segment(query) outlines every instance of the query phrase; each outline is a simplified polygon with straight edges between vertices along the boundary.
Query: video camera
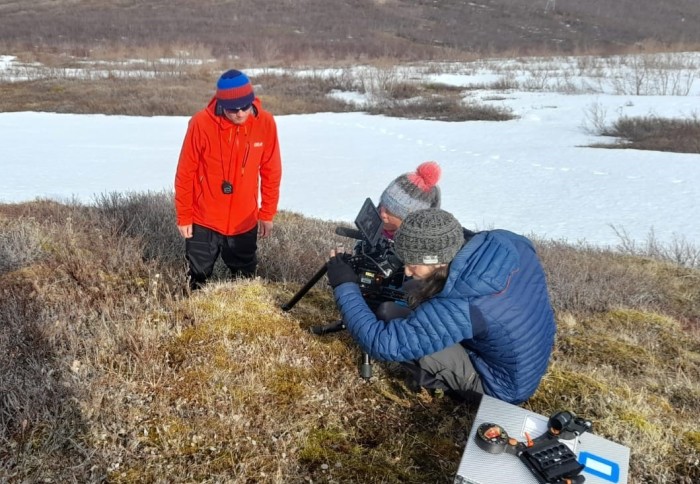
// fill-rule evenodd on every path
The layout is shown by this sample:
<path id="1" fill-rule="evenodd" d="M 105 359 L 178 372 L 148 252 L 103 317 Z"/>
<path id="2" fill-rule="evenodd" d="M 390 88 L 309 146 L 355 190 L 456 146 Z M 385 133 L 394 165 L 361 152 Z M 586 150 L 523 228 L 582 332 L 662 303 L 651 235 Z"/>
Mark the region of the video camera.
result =
<path id="1" fill-rule="evenodd" d="M 367 198 L 355 220 L 358 230 L 342 227 L 336 227 L 336 234 L 357 240 L 353 253 L 347 255 L 348 261 L 357 275 L 362 295 L 373 310 L 381 303 L 387 301 L 401 301 L 406 300 L 406 294 L 400 289 L 403 282 L 403 265 L 393 251 L 393 242 L 383 237 L 382 233 L 383 225 L 378 212 L 371 199 Z M 327 267 L 325 263 L 290 300 L 281 306 L 281 310 L 288 311 L 326 274 Z"/>
<path id="2" fill-rule="evenodd" d="M 371 199 L 367 198 L 354 222 L 358 230 L 338 226 L 334 233 L 357 240 L 352 254 L 347 254 L 347 259 L 353 270 L 358 276 L 358 282 L 362 296 L 372 310 L 376 310 L 379 305 L 384 302 L 406 300 L 406 294 L 401 288 L 403 281 L 403 266 L 393 250 L 393 242 L 383 237 L 382 233 L 383 225 L 379 214 Z M 325 263 L 290 300 L 281 306 L 281 310 L 288 311 L 328 272 Z M 310 327 L 311 332 L 319 335 L 346 329 L 342 319 L 329 325 Z M 363 353 L 363 360 L 360 370 L 360 375 L 367 380 L 371 379 L 372 369 L 370 358 L 367 353 Z"/>
<path id="3" fill-rule="evenodd" d="M 360 290 L 365 300 L 374 311 L 379 304 L 388 301 L 406 301 L 406 294 L 401 288 L 404 277 L 402 263 L 393 250 L 393 242 L 382 235 L 383 225 L 379 214 L 371 199 L 367 198 L 355 220 L 356 230 L 343 227 L 336 227 L 335 233 L 342 236 L 357 239 L 352 255 L 347 258 L 349 263 L 358 277 Z"/>

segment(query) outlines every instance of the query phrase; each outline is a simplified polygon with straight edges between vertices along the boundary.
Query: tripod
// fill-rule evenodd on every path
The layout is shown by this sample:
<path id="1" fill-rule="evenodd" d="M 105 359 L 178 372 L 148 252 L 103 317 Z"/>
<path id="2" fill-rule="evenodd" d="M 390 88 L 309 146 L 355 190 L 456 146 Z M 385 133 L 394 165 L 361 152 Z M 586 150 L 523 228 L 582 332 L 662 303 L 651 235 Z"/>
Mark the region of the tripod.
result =
<path id="1" fill-rule="evenodd" d="M 286 312 L 292 309 L 304 296 L 327 272 L 327 266 L 324 264 L 294 296 L 287 302 L 281 306 L 281 309 Z M 342 320 L 337 323 L 332 323 L 331 325 L 311 327 L 314 334 L 326 334 L 346 329 L 345 325 Z M 361 377 L 368 381 L 372 376 L 372 365 L 370 357 L 368 353 L 363 352 L 362 361 L 359 372 Z"/>

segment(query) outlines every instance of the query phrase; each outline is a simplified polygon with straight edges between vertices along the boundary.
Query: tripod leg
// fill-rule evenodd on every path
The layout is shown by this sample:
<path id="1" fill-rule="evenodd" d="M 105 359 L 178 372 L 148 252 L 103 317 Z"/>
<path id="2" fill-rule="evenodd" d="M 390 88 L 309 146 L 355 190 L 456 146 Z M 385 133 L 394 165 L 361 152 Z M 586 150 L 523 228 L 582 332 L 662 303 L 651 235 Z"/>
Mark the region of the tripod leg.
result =
<path id="1" fill-rule="evenodd" d="M 327 266 L 324 264 L 300 290 L 286 303 L 281 306 L 282 311 L 287 311 L 291 310 L 294 306 L 326 273 L 327 271 Z"/>
<path id="2" fill-rule="evenodd" d="M 361 365 L 360 372 L 360 376 L 364 379 L 368 381 L 372 378 L 372 365 L 370 357 L 368 353 L 363 353 L 363 361 Z"/>
<path id="3" fill-rule="evenodd" d="M 310 332 L 317 335 L 323 335 L 338 332 L 347 328 L 342 320 L 338 320 L 333 322 L 326 325 L 319 325 L 311 326 L 309 329 Z"/>

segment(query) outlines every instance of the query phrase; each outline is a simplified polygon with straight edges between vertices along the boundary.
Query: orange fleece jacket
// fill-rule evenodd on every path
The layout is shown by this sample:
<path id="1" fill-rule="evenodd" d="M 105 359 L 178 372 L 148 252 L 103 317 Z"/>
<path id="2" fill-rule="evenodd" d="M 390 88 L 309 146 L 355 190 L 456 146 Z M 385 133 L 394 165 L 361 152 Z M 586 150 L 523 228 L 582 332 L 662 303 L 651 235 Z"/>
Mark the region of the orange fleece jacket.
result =
<path id="1" fill-rule="evenodd" d="M 175 202 L 178 226 L 195 223 L 209 228 L 224 235 L 234 235 L 247 232 L 257 225 L 258 220 L 272 221 L 277 209 L 282 169 L 276 124 L 272 115 L 262 109 L 260 100 L 256 98 L 254 103 L 257 113 L 252 110 L 244 125 L 236 126 L 224 117 L 215 115 L 216 99 L 212 99 L 206 108 L 198 112 L 190 119 L 179 158 L 175 180 Z M 222 185 L 225 179 L 233 185 L 233 193 L 229 195 L 223 194 Z"/>

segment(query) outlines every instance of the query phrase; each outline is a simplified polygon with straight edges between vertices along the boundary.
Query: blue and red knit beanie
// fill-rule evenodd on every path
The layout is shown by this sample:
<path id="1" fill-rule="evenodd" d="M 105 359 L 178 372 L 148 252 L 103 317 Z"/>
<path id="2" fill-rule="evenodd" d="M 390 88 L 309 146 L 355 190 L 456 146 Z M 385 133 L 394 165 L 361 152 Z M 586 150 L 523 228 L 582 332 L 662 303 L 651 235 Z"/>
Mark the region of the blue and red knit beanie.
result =
<path id="1" fill-rule="evenodd" d="M 252 85 L 248 77 L 240 71 L 231 69 L 222 74 L 217 83 L 216 97 L 219 104 L 223 109 L 237 109 L 248 106 L 254 101 L 255 97 Z"/>
<path id="2" fill-rule="evenodd" d="M 441 175 L 441 168 L 435 161 L 428 161 L 419 165 L 415 172 L 402 174 L 391 182 L 381 195 L 379 205 L 395 216 L 403 220 L 412 212 L 429 208 L 439 208 L 441 201 L 441 193 L 437 184 Z"/>

